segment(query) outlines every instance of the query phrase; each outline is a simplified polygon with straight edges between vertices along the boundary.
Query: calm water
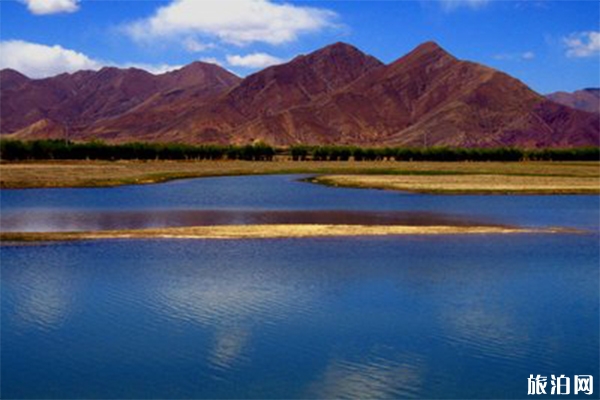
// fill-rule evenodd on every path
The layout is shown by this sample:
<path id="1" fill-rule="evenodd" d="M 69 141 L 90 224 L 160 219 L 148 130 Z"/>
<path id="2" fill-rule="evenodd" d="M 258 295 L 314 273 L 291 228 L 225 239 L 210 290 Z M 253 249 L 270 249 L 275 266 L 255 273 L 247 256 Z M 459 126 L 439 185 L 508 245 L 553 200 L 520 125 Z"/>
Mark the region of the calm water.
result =
<path id="1" fill-rule="evenodd" d="M 166 214 L 163 224 L 172 224 L 172 214 L 205 212 L 230 224 L 225 211 L 242 212 L 241 223 L 256 218 L 321 218 L 330 210 L 364 219 L 377 214 L 382 221 L 420 216 L 461 221 L 470 218 L 504 224 L 575 226 L 588 229 L 590 233 L 574 235 L 500 235 L 329 239 L 97 241 L 1 247 L 1 398 L 345 398 L 526 398 L 529 374 L 595 375 L 594 398 L 599 392 L 599 270 L 598 199 L 594 196 L 429 196 L 365 190 L 334 189 L 294 182 L 293 177 L 249 177 L 181 181 L 160 185 L 103 189 L 2 191 L 2 223 L 22 213 L 61 214 L 78 224 L 109 213 Z M 60 223 L 60 219 L 37 226 L 46 230 Z M 282 212 L 275 217 L 268 210 Z"/>
<path id="2" fill-rule="evenodd" d="M 303 222 L 363 223 L 365 218 L 378 223 L 397 222 L 416 224 L 431 223 L 475 223 L 538 226 L 569 226 L 597 230 L 600 217 L 600 199 L 596 196 L 449 196 L 402 193 L 374 190 L 332 188 L 298 181 L 302 176 L 246 176 L 180 180 L 157 185 L 125 186 L 115 188 L 6 190 L 0 193 L 0 224 L 4 231 L 61 231 L 220 224 Z"/>

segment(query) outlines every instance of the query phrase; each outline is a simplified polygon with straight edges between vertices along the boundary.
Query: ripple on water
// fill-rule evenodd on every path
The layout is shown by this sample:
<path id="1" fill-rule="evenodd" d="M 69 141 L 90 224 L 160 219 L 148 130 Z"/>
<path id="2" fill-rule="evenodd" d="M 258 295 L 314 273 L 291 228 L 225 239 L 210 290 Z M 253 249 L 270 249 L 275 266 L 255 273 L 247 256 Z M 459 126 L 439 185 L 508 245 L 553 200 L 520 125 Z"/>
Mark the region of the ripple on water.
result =
<path id="1" fill-rule="evenodd" d="M 3 396 L 16 398 L 67 397 L 187 398 L 290 397 L 389 398 L 412 397 L 496 397 L 523 397 L 523 383 L 530 373 L 576 373 L 577 368 L 596 375 L 598 327 L 598 262 L 597 235 L 532 235 L 516 237 L 355 238 L 335 239 L 208 241 L 149 241 L 76 243 L 2 248 L 2 330 Z"/>
<path id="2" fill-rule="evenodd" d="M 393 359 L 372 354 L 363 359 L 343 359 L 335 358 L 329 361 L 326 368 L 317 381 L 313 382 L 309 390 L 310 397 L 321 398 L 360 399 L 377 398 L 419 398 L 421 394 L 421 388 L 423 381 L 423 366 L 417 357 L 412 354 L 396 354 Z"/>

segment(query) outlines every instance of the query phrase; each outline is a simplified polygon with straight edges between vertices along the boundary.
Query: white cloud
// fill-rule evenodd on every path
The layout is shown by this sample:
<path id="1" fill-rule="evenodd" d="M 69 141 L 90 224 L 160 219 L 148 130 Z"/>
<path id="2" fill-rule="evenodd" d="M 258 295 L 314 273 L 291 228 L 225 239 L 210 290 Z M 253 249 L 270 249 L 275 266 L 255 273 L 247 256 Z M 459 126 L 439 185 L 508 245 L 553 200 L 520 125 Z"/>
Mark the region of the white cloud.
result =
<path id="1" fill-rule="evenodd" d="M 206 50 L 214 48 L 216 46 L 212 43 L 203 43 L 192 37 L 189 37 L 185 39 L 183 43 L 186 50 L 193 53 L 198 52 L 202 52 Z"/>
<path id="2" fill-rule="evenodd" d="M 64 48 L 59 45 L 50 46 L 17 40 L 0 42 L 0 52 L 2 56 L 0 59 L 0 69 L 7 68 L 12 68 L 32 78 L 41 78 L 55 75 L 65 72 L 72 72 L 85 69 L 94 70 L 101 68 L 101 63 L 88 57 L 85 54 Z"/>
<path id="3" fill-rule="evenodd" d="M 466 7 L 474 9 L 478 9 L 488 4 L 492 0 L 439 0 L 442 5 L 443 9 L 450 11 L 462 7 Z"/>
<path id="4" fill-rule="evenodd" d="M 61 13 L 73 13 L 79 9 L 78 0 L 20 0 L 26 4 L 30 12 L 37 15 L 43 15 Z"/>
<path id="5" fill-rule="evenodd" d="M 179 69 L 183 67 L 183 65 L 158 64 L 137 63 L 129 63 L 125 64 L 107 64 L 113 66 L 120 68 L 135 68 L 144 70 L 153 74 L 160 74 L 172 71 Z"/>
<path id="6" fill-rule="evenodd" d="M 181 65 L 134 63 L 118 63 L 96 60 L 74 50 L 66 49 L 59 45 L 50 46 L 18 40 L 0 42 L 0 69 L 9 68 L 14 69 L 33 79 L 43 78 L 57 75 L 66 72 L 70 73 L 81 70 L 97 70 L 105 66 L 113 66 L 121 68 L 128 68 L 132 67 L 142 69 L 157 74 L 181 68 Z"/>
<path id="7" fill-rule="evenodd" d="M 222 66 L 222 62 L 216 58 L 214 57 L 206 57 L 199 60 L 206 63 L 214 64 L 220 66 Z"/>
<path id="8" fill-rule="evenodd" d="M 336 16 L 334 12 L 324 9 L 286 4 L 275 3 L 270 0 L 207 0 L 203 1 L 191 0 L 174 0 L 169 4 L 159 8 L 154 15 L 146 19 L 135 21 L 125 26 L 125 31 L 137 41 L 151 40 L 155 38 L 177 38 L 183 36 L 207 37 L 216 39 L 226 43 L 241 46 L 259 42 L 277 45 L 295 40 L 302 34 L 319 31 L 332 25 Z"/>
<path id="9" fill-rule="evenodd" d="M 574 33 L 567 37 L 562 39 L 567 49 L 566 55 L 569 57 L 578 58 L 596 56 L 600 54 L 600 31 L 588 31 L 586 32 L 582 32 Z"/>
<path id="10" fill-rule="evenodd" d="M 269 66 L 283 63 L 285 60 L 279 58 L 265 53 L 254 53 L 243 56 L 237 55 L 228 55 L 226 58 L 227 62 L 230 66 L 248 68 L 264 68 Z"/>

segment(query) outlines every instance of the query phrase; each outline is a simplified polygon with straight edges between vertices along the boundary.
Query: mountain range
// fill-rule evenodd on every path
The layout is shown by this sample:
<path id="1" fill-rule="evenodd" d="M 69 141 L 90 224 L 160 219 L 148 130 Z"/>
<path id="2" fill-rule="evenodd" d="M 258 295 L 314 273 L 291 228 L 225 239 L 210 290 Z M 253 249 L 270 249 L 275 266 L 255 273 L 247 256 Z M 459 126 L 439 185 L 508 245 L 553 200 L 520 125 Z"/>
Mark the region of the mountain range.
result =
<path id="1" fill-rule="evenodd" d="M 516 146 L 521 147 L 554 147 L 597 146 L 600 142 L 600 114 L 579 109 L 580 101 L 569 102 L 561 95 L 542 96 L 511 76 L 483 65 L 457 59 L 433 42 L 426 42 L 392 63 L 386 64 L 348 44 L 336 43 L 285 63 L 267 68 L 243 79 L 214 64 L 195 62 L 179 70 L 157 75 L 138 69 L 104 68 L 98 71 L 81 71 L 33 81 L 15 70 L 0 70 L 0 132 L 7 137 L 24 139 L 59 138 L 74 140 L 100 139 L 109 142 L 146 141 L 200 143 L 251 143 L 259 140 L 274 145 L 313 144 L 334 144 L 478 147 Z"/>

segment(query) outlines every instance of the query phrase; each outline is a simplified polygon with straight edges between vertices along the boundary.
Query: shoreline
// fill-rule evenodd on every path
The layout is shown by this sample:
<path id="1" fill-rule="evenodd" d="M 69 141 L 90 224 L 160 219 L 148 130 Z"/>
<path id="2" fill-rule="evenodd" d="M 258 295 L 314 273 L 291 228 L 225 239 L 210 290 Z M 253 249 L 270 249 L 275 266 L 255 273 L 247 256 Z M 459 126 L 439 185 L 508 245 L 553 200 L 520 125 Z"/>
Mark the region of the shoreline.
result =
<path id="1" fill-rule="evenodd" d="M 0 244 L 4 245 L 8 242 L 41 242 L 128 239 L 258 239 L 289 238 L 344 237 L 371 236 L 471 235 L 492 234 L 544 234 L 567 233 L 582 233 L 578 230 L 565 228 L 529 228 L 486 226 L 451 226 L 447 225 L 427 226 L 385 225 L 342 225 L 320 224 L 274 224 L 270 225 L 223 225 L 126 230 L 93 231 L 71 232 L 0 232 Z"/>
<path id="2" fill-rule="evenodd" d="M 385 161 L 342 162 L 286 161 L 266 162 L 228 161 L 62 161 L 0 163 L 0 189 L 53 188 L 80 188 L 113 187 L 127 185 L 156 184 L 174 180 L 208 177 L 259 175 L 307 174 L 315 176 L 309 182 L 339 186 L 388 189 L 427 193 L 460 194 L 514 194 L 600 194 L 600 164 L 596 162 L 395 162 Z M 368 180 L 375 176 L 386 181 L 408 177 L 412 183 L 399 187 L 389 184 L 368 185 L 364 183 L 332 182 L 332 176 L 361 176 Z M 524 183 L 521 188 L 496 190 L 481 185 L 481 177 L 508 180 L 520 179 Z M 451 181 L 462 178 L 467 186 L 460 189 L 443 187 L 434 188 L 422 186 L 433 180 Z M 550 181 L 550 187 L 540 189 L 531 184 L 540 179 Z M 587 188 L 570 183 L 584 180 L 588 182 Z M 561 182 L 562 188 L 552 187 L 552 183 Z"/>
<path id="3" fill-rule="evenodd" d="M 472 174 L 470 175 L 425 176 L 397 175 L 393 176 L 385 175 L 322 175 L 304 179 L 308 182 L 333 187 L 386 190 L 430 194 L 457 195 L 591 195 L 600 194 L 600 179 L 576 177 L 572 178 L 541 176 L 498 175 L 490 174 L 479 175 Z"/>

